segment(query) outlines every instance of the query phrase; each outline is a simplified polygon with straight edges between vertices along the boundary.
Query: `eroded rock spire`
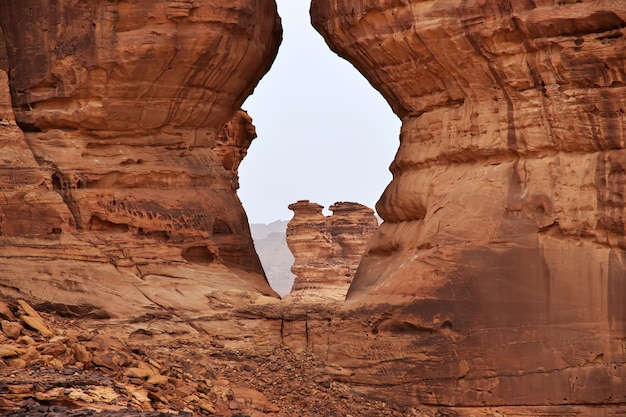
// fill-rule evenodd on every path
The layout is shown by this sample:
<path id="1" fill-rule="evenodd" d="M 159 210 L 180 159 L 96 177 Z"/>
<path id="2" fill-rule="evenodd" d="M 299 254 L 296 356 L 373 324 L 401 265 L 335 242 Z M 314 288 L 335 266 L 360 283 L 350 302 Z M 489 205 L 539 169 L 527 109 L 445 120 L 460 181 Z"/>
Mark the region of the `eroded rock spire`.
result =
<path id="1" fill-rule="evenodd" d="M 306 200 L 302 200 L 288 206 L 295 213 L 287 228 L 287 243 L 294 256 L 292 271 L 296 276 L 288 300 L 324 301 L 343 300 L 354 276 L 368 241 L 379 225 L 373 210 L 359 203 L 347 202 L 338 202 L 330 206 L 332 216 L 325 216 L 322 211 L 324 206 Z"/>

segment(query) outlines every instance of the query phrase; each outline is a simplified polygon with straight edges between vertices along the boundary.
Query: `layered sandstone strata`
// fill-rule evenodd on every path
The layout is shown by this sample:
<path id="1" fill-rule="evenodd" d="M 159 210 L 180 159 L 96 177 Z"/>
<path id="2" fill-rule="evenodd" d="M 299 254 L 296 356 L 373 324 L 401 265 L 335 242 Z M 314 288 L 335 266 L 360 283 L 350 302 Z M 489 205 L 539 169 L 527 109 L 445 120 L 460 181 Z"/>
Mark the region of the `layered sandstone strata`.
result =
<path id="1" fill-rule="evenodd" d="M 252 244 L 246 216 L 237 195 L 237 168 L 255 134 L 250 117 L 237 110 L 273 61 L 282 35 L 274 0 L 236 0 L 225 5 L 212 0 L 190 1 L 73 1 L 10 1 L 0 4 L 1 45 L 0 52 L 0 78 L 2 122 L 2 188 L 6 191 L 0 204 L 0 265 L 2 285 L 18 293 L 77 312 L 127 316 L 137 311 L 204 309 L 203 292 L 212 289 L 234 289 L 272 294 Z M 12 107 L 6 89 L 7 73 L 11 91 Z"/>
<path id="2" fill-rule="evenodd" d="M 338 202 L 329 207 L 333 214 L 327 217 L 322 212 L 323 206 L 304 199 L 288 206 L 295 213 L 287 227 L 287 243 L 294 257 L 294 263 L 291 269 L 296 276 L 288 300 L 343 300 L 351 283 L 368 241 L 378 227 L 378 223 L 373 210 L 361 204 L 348 202 Z"/>
<path id="3" fill-rule="evenodd" d="M 378 364 L 357 368 L 362 348 L 339 347 L 337 357 L 354 358 L 355 381 L 375 380 L 385 388 L 370 391 L 422 405 L 468 407 L 484 406 L 547 407 L 542 413 L 571 413 L 573 404 L 603 404 L 600 408 L 586 408 L 585 415 L 604 415 L 621 408 L 626 398 L 624 342 L 626 335 L 626 213 L 624 197 L 626 78 L 625 65 L 626 3 L 613 1 L 543 1 L 465 0 L 461 1 L 312 0 L 312 22 L 333 50 L 350 61 L 381 92 L 402 121 L 401 145 L 391 168 L 394 177 L 376 206 L 384 222 L 370 244 L 347 296 L 354 303 L 408 302 L 405 312 L 383 313 L 378 321 L 372 318 L 372 333 L 392 340 L 413 339 L 401 352 L 380 355 Z M 363 343 L 386 353 L 387 342 L 344 329 L 352 346 Z M 406 372 L 388 369 L 390 361 L 404 361 Z"/>

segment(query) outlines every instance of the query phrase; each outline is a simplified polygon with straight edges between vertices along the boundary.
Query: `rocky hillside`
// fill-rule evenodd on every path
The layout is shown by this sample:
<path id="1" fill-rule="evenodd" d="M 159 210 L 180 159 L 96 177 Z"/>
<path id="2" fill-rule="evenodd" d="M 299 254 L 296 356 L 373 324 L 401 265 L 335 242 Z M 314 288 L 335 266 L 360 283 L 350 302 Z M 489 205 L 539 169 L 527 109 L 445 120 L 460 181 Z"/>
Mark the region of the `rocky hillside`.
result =
<path id="1" fill-rule="evenodd" d="M 332 381 L 327 375 L 326 365 L 311 353 L 293 351 L 286 347 L 275 346 L 243 351 L 225 345 L 219 341 L 183 332 L 175 336 L 136 333 L 127 338 L 107 336 L 97 323 L 77 322 L 37 311 L 23 301 L 8 304 L 0 301 L 0 410 L 3 416 L 20 417 L 48 416 L 52 417 L 87 416 L 116 417 L 142 416 L 147 417 L 164 417 L 173 415 L 196 416 L 331 416 L 400 417 L 405 414 L 383 402 L 360 398 L 345 384 Z"/>

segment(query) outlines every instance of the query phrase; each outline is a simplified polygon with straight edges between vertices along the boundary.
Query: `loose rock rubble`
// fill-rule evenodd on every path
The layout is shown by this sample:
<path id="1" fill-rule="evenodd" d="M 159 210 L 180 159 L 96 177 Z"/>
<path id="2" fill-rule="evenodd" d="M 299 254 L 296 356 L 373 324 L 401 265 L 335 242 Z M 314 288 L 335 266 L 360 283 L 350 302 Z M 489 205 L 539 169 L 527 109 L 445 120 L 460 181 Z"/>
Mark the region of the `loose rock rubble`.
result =
<path id="1" fill-rule="evenodd" d="M 199 335 L 186 335 L 159 341 L 124 341 L 123 336 L 113 337 L 88 324 L 46 313 L 39 313 L 22 299 L 16 302 L 0 302 L 0 315 L 3 321 L 0 337 L 0 410 L 7 416 L 148 416 L 181 415 L 206 416 L 213 415 L 239 417 L 288 416 L 324 417 L 343 416 L 400 416 L 405 415 L 384 402 L 368 401 L 352 393 L 348 387 L 329 378 L 324 365 L 311 354 L 293 352 L 285 347 L 276 347 L 272 351 L 260 353 L 242 352 L 226 348 Z"/>

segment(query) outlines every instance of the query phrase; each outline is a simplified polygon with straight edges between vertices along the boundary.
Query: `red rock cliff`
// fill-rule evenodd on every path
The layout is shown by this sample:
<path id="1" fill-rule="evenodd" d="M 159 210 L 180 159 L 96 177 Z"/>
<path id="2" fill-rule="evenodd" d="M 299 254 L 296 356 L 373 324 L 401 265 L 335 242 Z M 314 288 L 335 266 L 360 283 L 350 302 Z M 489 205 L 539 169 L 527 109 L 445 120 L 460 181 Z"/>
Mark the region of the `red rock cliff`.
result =
<path id="1" fill-rule="evenodd" d="M 361 204 L 348 202 L 338 202 L 329 207 L 333 215 L 326 217 L 322 212 L 323 206 L 304 200 L 288 205 L 294 214 L 287 227 L 287 243 L 294 257 L 294 263 L 291 269 L 296 276 L 288 300 L 343 300 L 351 283 L 368 241 L 379 225 L 373 210 Z"/>
<path id="2" fill-rule="evenodd" d="M 2 157 L 2 188 L 6 191 L 0 204 L 0 263 L 3 285 L 39 300 L 57 303 L 79 312 L 99 311 L 103 314 L 131 314 L 134 310 L 164 306 L 186 309 L 202 308 L 202 292 L 192 288 L 198 285 L 205 290 L 228 288 L 272 294 L 252 245 L 246 215 L 237 196 L 237 168 L 255 134 L 248 115 L 235 112 L 273 62 L 282 34 L 274 0 L 236 0 L 225 5 L 215 1 L 74 1 L 10 0 L 0 4 L 0 81 Z M 7 72 L 13 104 L 8 103 Z"/>
<path id="3" fill-rule="evenodd" d="M 602 410 L 584 409 L 587 415 L 621 407 L 626 396 L 624 347 L 626 332 L 626 213 L 624 197 L 626 78 L 625 66 L 626 3 L 613 1 L 512 1 L 312 0 L 312 21 L 334 51 L 349 60 L 385 97 L 403 123 L 400 148 L 391 167 L 393 178 L 376 207 L 384 222 L 370 244 L 347 296 L 354 302 L 408 302 L 412 306 L 396 318 L 380 317 L 388 340 L 414 337 L 413 357 L 406 373 L 389 379 L 382 363 L 370 380 L 387 380 L 398 391 L 413 386 L 398 397 L 409 403 L 455 406 L 509 405 L 518 407 L 553 406 L 556 414 L 567 412 L 555 406 L 591 403 L 606 405 Z M 359 349 L 344 348 L 343 355 L 355 358 Z M 397 361 L 404 355 L 389 354 Z"/>

